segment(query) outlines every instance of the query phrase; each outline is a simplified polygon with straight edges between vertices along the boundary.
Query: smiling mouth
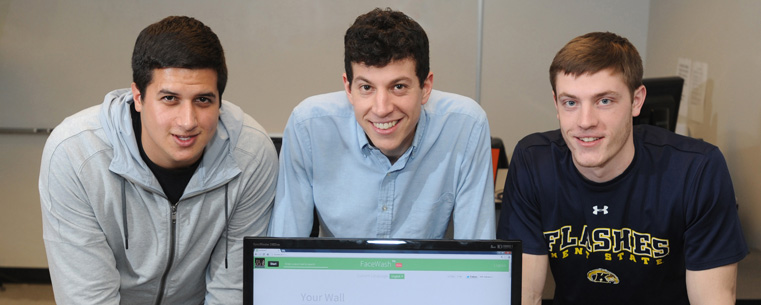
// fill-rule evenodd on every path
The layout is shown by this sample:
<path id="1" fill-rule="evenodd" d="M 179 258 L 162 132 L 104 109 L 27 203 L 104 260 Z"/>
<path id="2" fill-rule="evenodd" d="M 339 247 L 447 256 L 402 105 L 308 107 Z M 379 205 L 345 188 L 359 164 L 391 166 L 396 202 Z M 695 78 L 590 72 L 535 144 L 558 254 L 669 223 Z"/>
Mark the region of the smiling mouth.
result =
<path id="1" fill-rule="evenodd" d="M 583 142 L 593 142 L 597 140 L 602 139 L 598 137 L 579 137 L 577 138 Z"/>
<path id="2" fill-rule="evenodd" d="M 195 137 L 194 135 L 189 136 L 185 136 L 175 135 L 175 137 L 182 141 L 187 141 Z"/>
<path id="3" fill-rule="evenodd" d="M 374 126 L 379 129 L 384 130 L 389 129 L 395 126 L 399 121 L 400 120 L 394 120 L 396 121 L 392 121 L 383 123 L 373 123 Z"/>

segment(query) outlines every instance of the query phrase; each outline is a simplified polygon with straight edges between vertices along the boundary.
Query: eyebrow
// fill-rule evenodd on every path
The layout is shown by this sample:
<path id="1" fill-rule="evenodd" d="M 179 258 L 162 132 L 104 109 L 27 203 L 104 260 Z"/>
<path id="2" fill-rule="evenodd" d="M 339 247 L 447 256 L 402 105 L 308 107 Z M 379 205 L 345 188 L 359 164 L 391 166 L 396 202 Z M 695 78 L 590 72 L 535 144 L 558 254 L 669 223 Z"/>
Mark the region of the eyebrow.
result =
<path id="1" fill-rule="evenodd" d="M 202 93 L 197 95 L 197 97 L 205 97 L 215 99 L 217 98 L 216 94 L 215 94 L 212 92 L 208 92 L 206 93 Z"/>
<path id="2" fill-rule="evenodd" d="M 180 95 L 176 93 L 167 89 L 162 89 L 158 91 L 159 94 L 176 95 Z"/>
<path id="3" fill-rule="evenodd" d="M 605 92 L 598 93 L 593 96 L 595 100 L 607 96 L 612 96 L 618 98 L 620 98 L 620 94 L 614 91 L 603 91 Z M 562 93 L 557 96 L 559 98 L 565 98 L 578 99 L 578 97 L 572 94 L 564 93 Z"/>
<path id="4" fill-rule="evenodd" d="M 408 82 L 412 82 L 412 79 L 408 77 L 404 76 L 403 76 L 401 77 L 400 77 L 391 81 L 391 83 Z"/>
<path id="5" fill-rule="evenodd" d="M 604 92 L 599 93 L 595 95 L 594 94 L 595 99 L 599 99 L 606 96 L 612 96 L 616 98 L 620 98 L 621 95 L 618 93 L 614 91 L 606 91 Z"/>
<path id="6" fill-rule="evenodd" d="M 371 83 L 370 81 L 361 76 L 356 76 L 354 79 L 355 82 L 360 82 Z"/>
<path id="7" fill-rule="evenodd" d="M 408 77 L 404 76 L 395 79 L 393 79 L 388 83 L 395 84 L 402 82 L 412 82 L 412 79 Z M 370 84 L 374 83 L 365 78 L 361 76 L 356 76 L 354 80 L 356 81 L 354 82 L 362 82 Z"/>
<path id="8" fill-rule="evenodd" d="M 203 93 L 198 94 L 194 97 L 203 97 L 216 99 L 217 95 L 212 92 L 205 92 Z M 179 96 L 179 94 L 175 92 L 171 91 L 167 89 L 162 89 L 157 93 L 162 94 L 171 95 L 175 96 Z"/>
<path id="9" fill-rule="evenodd" d="M 578 98 L 574 95 L 565 93 L 559 93 L 561 94 L 557 94 L 557 98 L 565 98 L 576 99 Z"/>

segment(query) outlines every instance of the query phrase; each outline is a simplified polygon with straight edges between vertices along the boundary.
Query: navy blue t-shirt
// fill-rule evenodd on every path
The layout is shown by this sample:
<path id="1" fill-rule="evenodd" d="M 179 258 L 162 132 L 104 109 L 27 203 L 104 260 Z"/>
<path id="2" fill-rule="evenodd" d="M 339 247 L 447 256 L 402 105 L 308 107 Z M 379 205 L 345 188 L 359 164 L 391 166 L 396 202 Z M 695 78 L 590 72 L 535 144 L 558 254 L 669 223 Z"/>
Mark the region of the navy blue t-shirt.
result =
<path id="1" fill-rule="evenodd" d="M 635 156 L 632 163 L 621 175 L 607 182 L 595 183 L 583 177 L 574 166 L 571 153 L 558 130 L 529 135 L 517 144 L 510 163 L 497 235 L 500 239 L 521 239 L 526 253 L 549 256 L 550 267 L 556 283 L 555 304 L 688 304 L 684 270 L 703 270 L 738 262 L 748 253 L 739 222 L 732 183 L 725 160 L 718 148 L 702 141 L 678 135 L 658 127 L 644 125 L 634 127 Z"/>

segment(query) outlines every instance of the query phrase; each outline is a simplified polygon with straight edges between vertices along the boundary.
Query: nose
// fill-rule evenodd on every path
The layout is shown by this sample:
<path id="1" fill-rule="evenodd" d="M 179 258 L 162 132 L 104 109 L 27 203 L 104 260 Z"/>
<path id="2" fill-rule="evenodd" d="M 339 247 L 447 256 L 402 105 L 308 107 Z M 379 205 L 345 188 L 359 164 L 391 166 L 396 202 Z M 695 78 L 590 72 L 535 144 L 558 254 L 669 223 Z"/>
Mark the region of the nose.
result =
<path id="1" fill-rule="evenodd" d="M 598 115 L 594 105 L 590 105 L 589 103 L 583 103 L 581 108 L 580 115 L 578 119 L 578 124 L 580 128 L 586 129 L 594 127 L 598 124 Z"/>
<path id="2" fill-rule="evenodd" d="M 186 130 L 190 130 L 194 129 L 197 125 L 197 115 L 196 110 L 191 102 L 181 102 L 178 108 L 177 120 L 177 124 L 181 127 Z"/>
<path id="3" fill-rule="evenodd" d="M 388 93 L 384 90 L 378 90 L 375 95 L 375 99 L 373 107 L 373 111 L 376 116 L 380 117 L 384 117 L 390 114 L 393 110 L 393 106 L 389 98 Z"/>

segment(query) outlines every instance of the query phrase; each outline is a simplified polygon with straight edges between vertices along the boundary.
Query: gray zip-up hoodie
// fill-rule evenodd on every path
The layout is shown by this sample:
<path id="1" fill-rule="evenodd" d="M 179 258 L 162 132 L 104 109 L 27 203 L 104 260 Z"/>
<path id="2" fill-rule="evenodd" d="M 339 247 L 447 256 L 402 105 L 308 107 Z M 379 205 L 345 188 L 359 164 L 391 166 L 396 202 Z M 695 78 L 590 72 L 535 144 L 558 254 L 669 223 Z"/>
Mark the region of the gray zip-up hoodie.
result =
<path id="1" fill-rule="evenodd" d="M 132 98 L 130 89 L 120 89 L 109 93 L 102 104 L 84 110 L 64 120 L 50 135 L 43 152 L 39 183 L 43 221 L 43 235 L 57 304 L 240 304 L 242 300 L 242 279 L 243 237 L 266 234 L 274 196 L 277 171 L 277 156 L 270 138 L 259 124 L 234 104 L 223 101 L 217 131 L 207 146 L 202 160 L 177 205 L 170 204 L 157 180 L 140 156 L 133 129 L 130 111 Z"/>

